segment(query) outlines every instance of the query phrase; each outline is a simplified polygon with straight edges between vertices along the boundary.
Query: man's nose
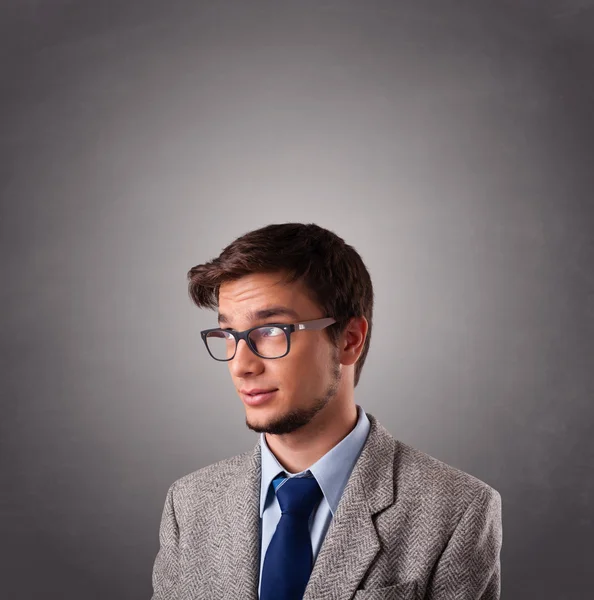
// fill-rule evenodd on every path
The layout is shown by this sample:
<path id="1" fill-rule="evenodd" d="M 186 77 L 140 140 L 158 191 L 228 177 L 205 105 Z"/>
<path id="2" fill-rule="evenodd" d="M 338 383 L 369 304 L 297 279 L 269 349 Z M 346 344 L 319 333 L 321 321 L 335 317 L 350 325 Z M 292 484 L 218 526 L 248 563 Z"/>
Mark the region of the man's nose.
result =
<path id="1" fill-rule="evenodd" d="M 239 340 L 234 358 L 229 363 L 229 367 L 233 375 L 238 377 L 255 372 L 261 372 L 263 365 L 263 360 L 254 353 L 248 346 L 245 340 Z"/>

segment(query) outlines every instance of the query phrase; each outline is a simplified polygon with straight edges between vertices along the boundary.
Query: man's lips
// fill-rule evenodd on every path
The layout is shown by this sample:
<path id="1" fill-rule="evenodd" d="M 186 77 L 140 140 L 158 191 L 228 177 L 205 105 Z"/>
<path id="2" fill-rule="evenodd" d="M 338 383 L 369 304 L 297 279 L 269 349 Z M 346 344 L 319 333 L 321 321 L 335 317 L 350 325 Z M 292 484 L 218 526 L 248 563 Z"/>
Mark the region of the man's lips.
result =
<path id="1" fill-rule="evenodd" d="M 266 390 L 262 389 L 253 389 L 248 393 L 242 390 L 241 393 L 240 391 L 243 402 L 249 406 L 257 406 L 264 403 L 273 398 L 277 390 L 275 389 Z M 258 392 L 260 393 L 253 393 Z"/>
<path id="2" fill-rule="evenodd" d="M 247 389 L 242 389 L 241 388 L 240 393 L 247 395 L 252 395 L 266 393 L 273 391 L 277 391 L 276 390 L 275 388 L 263 389 L 265 388 L 253 388 L 249 390 Z"/>

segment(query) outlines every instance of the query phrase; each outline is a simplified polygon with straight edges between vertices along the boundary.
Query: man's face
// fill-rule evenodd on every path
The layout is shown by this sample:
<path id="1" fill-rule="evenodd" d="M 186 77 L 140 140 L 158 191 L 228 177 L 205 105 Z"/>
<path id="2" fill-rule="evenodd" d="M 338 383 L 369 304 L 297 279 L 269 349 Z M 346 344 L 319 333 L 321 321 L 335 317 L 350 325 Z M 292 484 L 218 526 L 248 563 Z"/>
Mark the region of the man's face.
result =
<path id="1" fill-rule="evenodd" d="M 255 431 L 278 435 L 292 432 L 309 423 L 317 413 L 325 408 L 337 393 L 341 372 L 337 349 L 332 345 L 323 331 L 304 330 L 291 333 L 290 351 L 286 356 L 276 359 L 263 359 L 253 353 L 243 339 L 239 342 L 235 357 L 227 363 L 236 389 L 246 409 L 246 426 Z M 319 306 L 310 298 L 301 282 L 287 284 L 282 281 L 282 273 L 270 274 L 259 273 L 245 276 L 235 281 L 222 284 L 219 291 L 219 327 L 242 331 L 258 325 L 270 323 L 292 323 L 326 317 Z M 256 406 L 248 406 L 239 390 L 257 389 L 276 390 L 268 400 Z M 273 307 L 285 308 L 296 313 L 273 315 L 263 319 L 254 318 L 255 313 Z"/>

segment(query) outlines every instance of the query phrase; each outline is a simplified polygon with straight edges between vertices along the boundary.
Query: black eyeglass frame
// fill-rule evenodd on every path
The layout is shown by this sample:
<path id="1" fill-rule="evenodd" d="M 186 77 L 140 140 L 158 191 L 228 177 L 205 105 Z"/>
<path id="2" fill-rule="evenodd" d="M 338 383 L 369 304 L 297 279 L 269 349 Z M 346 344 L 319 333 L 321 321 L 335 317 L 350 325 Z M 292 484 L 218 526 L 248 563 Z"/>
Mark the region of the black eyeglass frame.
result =
<path id="1" fill-rule="evenodd" d="M 216 361 L 227 362 L 233 359 L 236 354 L 239 341 L 243 339 L 252 352 L 261 358 L 268 360 L 275 360 L 285 356 L 290 352 L 291 338 L 291 333 L 303 330 L 321 330 L 337 322 L 333 317 L 326 317 L 318 319 L 289 324 L 283 323 L 265 323 L 240 332 L 230 329 L 214 328 L 203 330 L 200 333 L 209 355 Z M 258 353 L 248 336 L 252 331 L 263 327 L 278 327 L 284 331 L 287 341 L 287 350 L 283 355 L 276 357 L 265 357 Z M 224 359 L 215 358 L 210 350 L 207 341 L 207 335 L 214 331 L 219 331 L 232 334 L 236 342 L 234 354 L 230 358 Z"/>

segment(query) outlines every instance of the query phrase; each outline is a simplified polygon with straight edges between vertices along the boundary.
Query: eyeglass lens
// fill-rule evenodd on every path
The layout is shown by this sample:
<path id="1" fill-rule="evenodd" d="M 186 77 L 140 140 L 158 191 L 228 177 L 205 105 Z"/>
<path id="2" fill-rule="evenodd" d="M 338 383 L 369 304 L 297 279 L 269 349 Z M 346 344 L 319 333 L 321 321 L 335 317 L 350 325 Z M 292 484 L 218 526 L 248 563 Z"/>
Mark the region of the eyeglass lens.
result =
<path id="1" fill-rule="evenodd" d="M 282 328 L 263 326 L 251 331 L 248 337 L 253 346 L 260 355 L 266 358 L 275 358 L 283 356 L 287 352 L 288 344 L 287 336 Z M 213 357 L 219 360 L 228 360 L 234 355 L 236 347 L 236 341 L 234 337 L 231 333 L 221 330 L 209 332 L 206 336 L 206 340 L 209 350 Z"/>

